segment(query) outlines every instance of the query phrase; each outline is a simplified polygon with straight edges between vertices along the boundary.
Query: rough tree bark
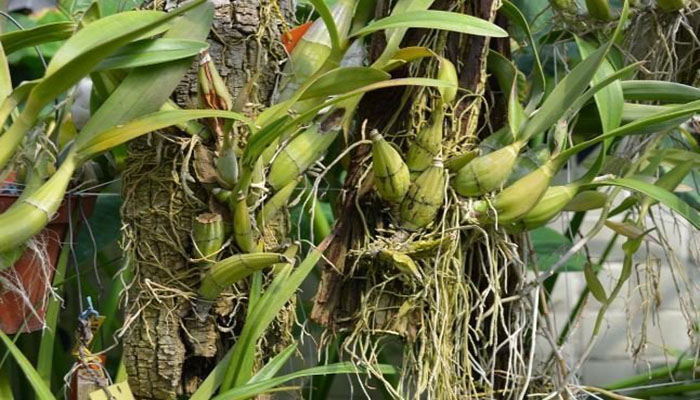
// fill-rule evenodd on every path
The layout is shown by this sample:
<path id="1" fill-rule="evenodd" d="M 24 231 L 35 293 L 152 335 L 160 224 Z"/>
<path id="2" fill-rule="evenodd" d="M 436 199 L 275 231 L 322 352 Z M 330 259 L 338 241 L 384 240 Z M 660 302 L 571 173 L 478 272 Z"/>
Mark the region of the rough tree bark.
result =
<path id="1" fill-rule="evenodd" d="M 240 320 L 229 316 L 237 305 L 221 299 L 214 308 L 219 320 L 211 317 L 203 323 L 193 316 L 191 303 L 184 298 L 182 291 L 195 290 L 200 274 L 190 262 L 190 227 L 194 216 L 216 206 L 207 202 L 207 197 L 190 165 L 201 151 L 200 145 L 175 130 L 167 130 L 133 142 L 129 148 L 128 168 L 123 175 L 123 215 L 126 251 L 132 257 L 135 279 L 129 291 L 128 329 L 124 342 L 125 363 L 130 385 L 138 399 L 174 399 L 180 394 L 192 393 L 230 344 L 230 334 L 222 333 L 221 324 L 232 330 L 240 328 Z M 278 11 L 271 0 L 214 0 L 215 18 L 209 40 L 209 51 L 234 98 L 241 98 L 244 104 L 267 104 L 279 76 L 278 61 L 285 57 L 279 38 L 281 30 Z M 175 100 L 183 107 L 195 106 L 197 87 L 195 62 L 174 95 Z M 157 1 L 156 6 L 168 9 L 183 1 Z M 289 18 L 289 1 L 277 0 L 277 4 Z M 252 106 L 246 106 L 245 111 L 253 114 Z"/>

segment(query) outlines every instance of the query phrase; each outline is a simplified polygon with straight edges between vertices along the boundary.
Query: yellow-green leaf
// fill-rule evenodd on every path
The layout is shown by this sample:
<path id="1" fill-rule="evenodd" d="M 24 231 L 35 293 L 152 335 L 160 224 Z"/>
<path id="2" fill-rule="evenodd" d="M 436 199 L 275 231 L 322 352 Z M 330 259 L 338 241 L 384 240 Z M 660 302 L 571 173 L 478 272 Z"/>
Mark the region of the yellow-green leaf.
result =
<path id="1" fill-rule="evenodd" d="M 7 55 L 24 48 L 67 39 L 72 35 L 76 27 L 75 23 L 71 21 L 62 21 L 38 26 L 34 28 L 9 32 L 0 35 L 0 41 Z"/>
<path id="2" fill-rule="evenodd" d="M 42 400 L 54 400 L 55 398 L 52 394 L 50 389 L 41 378 L 36 370 L 22 352 L 5 333 L 0 330 L 0 340 L 2 340 L 17 364 L 23 372 L 34 390 L 37 399 Z"/>
<path id="3" fill-rule="evenodd" d="M 652 184 L 635 179 L 625 178 L 618 178 L 616 179 L 611 179 L 600 182 L 599 185 L 608 185 L 617 186 L 636 191 L 650 197 L 655 200 L 660 202 L 683 217 L 697 229 L 700 229 L 700 213 L 678 197 L 669 191 Z"/>
<path id="4" fill-rule="evenodd" d="M 162 25 L 179 15 L 201 4 L 205 0 L 196 0 L 169 13 L 164 13 L 153 11 L 136 11 L 121 13 L 95 21 L 71 37 L 56 53 L 49 64 L 45 75 L 31 91 L 23 111 L 7 132 L 0 137 L 0 170 L 8 162 L 27 131 L 33 126 L 37 117 L 45 105 L 83 78 L 103 59 L 125 44 Z"/>
<path id="5" fill-rule="evenodd" d="M 682 103 L 700 99 L 700 88 L 686 85 L 675 82 L 648 80 L 627 80 L 620 83 L 626 100 L 645 101 L 655 101 L 667 103 Z"/>
<path id="6" fill-rule="evenodd" d="M 584 276 L 589 290 L 598 301 L 604 305 L 607 301 L 607 296 L 604 288 L 599 280 L 595 271 L 590 263 L 586 263 L 584 267 Z"/>
<path id="7" fill-rule="evenodd" d="M 621 235 L 631 239 L 637 239 L 643 237 L 645 234 L 644 230 L 635 224 L 628 222 L 619 222 L 610 220 L 606 220 L 605 225 L 612 230 Z"/>
<path id="8" fill-rule="evenodd" d="M 79 159 L 85 160 L 144 134 L 160 129 L 189 121 L 194 119 L 205 118 L 220 118 L 231 119 L 250 123 L 247 117 L 234 112 L 219 110 L 170 110 L 166 111 L 161 111 L 133 120 L 128 123 L 111 128 L 95 135 L 88 140 L 79 144 L 76 149 Z"/>
<path id="9" fill-rule="evenodd" d="M 159 38 L 161 39 L 146 39 L 137 41 L 124 46 L 115 53 L 106 58 L 96 67 L 94 71 L 98 71 L 112 69 L 124 69 L 156 64 L 194 56 L 204 49 L 208 48 L 208 44 L 202 41 L 179 39 Z"/>
<path id="10" fill-rule="evenodd" d="M 104 94 L 109 96 L 91 117 L 81 131 L 76 141 L 77 148 L 100 132 L 138 117 L 158 111 L 163 105 L 191 65 L 190 60 L 184 59 L 156 65 L 143 67 L 134 69 L 121 81 L 115 89 L 109 90 Z M 205 40 L 210 29 L 213 17 L 213 6 L 209 1 L 188 12 L 181 18 L 177 19 L 171 28 L 165 33 L 164 38 L 199 40 Z M 112 75 L 112 71 L 107 71 L 100 74 L 106 76 Z"/>
<path id="11" fill-rule="evenodd" d="M 622 116 L 624 100 L 620 80 L 615 80 L 594 95 L 604 133 L 608 132 L 618 127 L 622 120 Z M 607 77 L 615 73 L 615 69 L 610 62 L 604 59 L 601 64 L 599 69 L 591 79 L 591 83 L 594 85 L 602 81 Z M 583 58 L 589 57 L 596 50 L 593 44 L 575 35 L 575 41 Z"/>
<path id="12" fill-rule="evenodd" d="M 304 91 L 299 100 L 303 100 L 316 97 L 329 96 L 341 94 L 378 82 L 390 79 L 391 77 L 388 73 L 378 69 L 370 67 L 346 67 L 332 70 L 322 75 L 316 80 Z"/>
<path id="13" fill-rule="evenodd" d="M 434 29 L 450 31 L 474 35 L 496 37 L 507 37 L 508 35 L 506 31 L 496 25 L 485 20 L 468 15 L 451 12 L 431 10 L 424 11 L 409 11 L 395 15 L 391 15 L 371 23 L 364 28 L 352 34 L 352 36 L 364 36 L 380 30 L 399 28 L 415 28 Z"/>

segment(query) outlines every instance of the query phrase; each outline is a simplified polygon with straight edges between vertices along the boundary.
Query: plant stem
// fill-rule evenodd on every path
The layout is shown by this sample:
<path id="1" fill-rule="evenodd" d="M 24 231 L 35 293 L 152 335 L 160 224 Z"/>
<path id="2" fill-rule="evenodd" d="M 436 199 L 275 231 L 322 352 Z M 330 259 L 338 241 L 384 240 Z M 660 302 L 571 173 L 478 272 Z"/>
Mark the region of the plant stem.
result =
<path id="1" fill-rule="evenodd" d="M 681 395 L 700 391 L 700 383 L 690 383 L 688 384 L 682 383 L 674 384 L 648 388 L 633 392 L 633 395 L 637 398 L 647 398 L 666 395 Z"/>
<path id="2" fill-rule="evenodd" d="M 675 373 L 683 371 L 688 371 L 698 366 L 699 361 L 693 358 L 688 358 L 678 361 L 675 365 L 657 368 L 645 373 L 622 379 L 605 386 L 606 389 L 613 390 L 632 387 L 646 384 L 653 380 L 672 377 Z"/>

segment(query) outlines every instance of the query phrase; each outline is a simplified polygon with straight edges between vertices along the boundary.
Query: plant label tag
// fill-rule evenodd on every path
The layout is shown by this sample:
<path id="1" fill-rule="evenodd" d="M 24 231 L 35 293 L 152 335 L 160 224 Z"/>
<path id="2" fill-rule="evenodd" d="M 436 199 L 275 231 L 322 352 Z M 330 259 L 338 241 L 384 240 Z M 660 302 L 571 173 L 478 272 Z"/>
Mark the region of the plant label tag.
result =
<path id="1" fill-rule="evenodd" d="M 123 382 L 114 384 L 107 387 L 106 389 L 112 397 L 108 396 L 104 389 L 100 389 L 90 393 L 89 398 L 91 400 L 135 400 L 133 395 L 127 382 Z"/>

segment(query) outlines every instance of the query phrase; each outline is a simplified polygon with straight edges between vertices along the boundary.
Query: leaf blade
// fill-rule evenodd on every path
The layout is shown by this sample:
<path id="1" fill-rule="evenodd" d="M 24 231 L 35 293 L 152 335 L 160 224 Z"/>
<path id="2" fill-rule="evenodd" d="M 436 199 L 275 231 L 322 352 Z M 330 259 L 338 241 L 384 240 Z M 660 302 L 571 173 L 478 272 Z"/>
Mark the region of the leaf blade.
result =
<path id="1" fill-rule="evenodd" d="M 49 387 L 44 382 L 36 370 L 22 352 L 5 333 L 0 330 L 0 338 L 23 372 L 34 390 L 38 399 L 43 400 L 54 400 L 55 398 L 52 394 Z"/>
<path id="2" fill-rule="evenodd" d="M 130 43 L 103 60 L 93 71 L 100 71 L 112 69 L 122 69 L 133 68 L 163 63 L 193 56 L 208 48 L 208 44 L 203 41 L 180 39 L 161 38 L 159 39 L 146 39 Z"/>
<path id="3" fill-rule="evenodd" d="M 623 111 L 624 99 L 622 88 L 619 80 L 615 80 L 593 95 L 595 100 L 601 120 L 604 134 L 620 126 Z M 591 87 L 599 83 L 615 73 L 615 69 L 607 59 L 603 59 L 599 68 L 591 80 Z M 575 41 L 583 58 L 588 57 L 595 52 L 595 48 L 593 44 L 575 35 Z"/>
<path id="4" fill-rule="evenodd" d="M 573 68 L 569 74 L 557 84 L 532 118 L 526 123 L 521 132 L 520 140 L 528 140 L 534 136 L 548 129 L 566 113 L 588 86 L 604 59 L 608 51 L 619 36 L 629 13 L 630 12 L 626 1 L 616 30 L 611 39 L 606 45 L 601 47 Z"/>
<path id="5" fill-rule="evenodd" d="M 297 347 L 297 343 L 293 343 L 288 346 L 281 352 L 274 357 L 263 366 L 247 383 L 252 383 L 259 382 L 273 378 L 293 354 Z"/>
<path id="6" fill-rule="evenodd" d="M 413 28 L 436 29 L 481 36 L 500 37 L 507 37 L 508 35 L 506 31 L 496 25 L 484 20 L 469 15 L 443 11 L 429 10 L 424 11 L 411 11 L 389 16 L 369 24 L 364 28 L 352 34 L 352 36 L 364 36 L 380 30 L 400 28 Z"/>
<path id="7" fill-rule="evenodd" d="M 602 181 L 595 185 L 606 185 L 617 186 L 635 191 L 643 194 L 663 204 L 685 218 L 690 223 L 697 229 L 700 229 L 700 214 L 687 203 L 672 193 L 656 185 L 632 178 L 615 178 Z"/>
<path id="8" fill-rule="evenodd" d="M 370 67 L 346 67 L 332 70 L 322 75 L 304 91 L 299 100 L 303 100 L 316 97 L 337 95 L 369 85 L 390 79 L 392 77 L 388 73 L 378 69 Z"/>
<path id="9" fill-rule="evenodd" d="M 251 123 L 249 119 L 241 114 L 229 111 L 217 110 L 175 110 L 159 111 L 131 121 L 126 124 L 114 127 L 101 132 L 93 136 L 88 140 L 76 144 L 76 151 L 79 158 L 83 160 L 91 158 L 101 153 L 144 134 L 195 119 L 204 118 L 226 118 Z"/>
<path id="10" fill-rule="evenodd" d="M 242 385 L 216 396 L 213 400 L 241 400 L 253 397 L 257 395 L 262 394 L 279 385 L 291 380 L 310 376 L 349 373 L 362 373 L 367 370 L 355 366 L 349 362 L 338 363 L 309 368 L 278 377 L 246 384 Z M 379 363 L 376 367 L 381 374 L 393 374 L 397 372 L 394 366 Z"/>
<path id="11" fill-rule="evenodd" d="M 68 39 L 73 33 L 76 27 L 75 23 L 71 21 L 63 21 L 41 25 L 30 29 L 14 31 L 0 35 L 0 42 L 5 49 L 6 54 L 8 55 L 27 47 L 36 46 L 45 43 L 53 42 Z"/>

